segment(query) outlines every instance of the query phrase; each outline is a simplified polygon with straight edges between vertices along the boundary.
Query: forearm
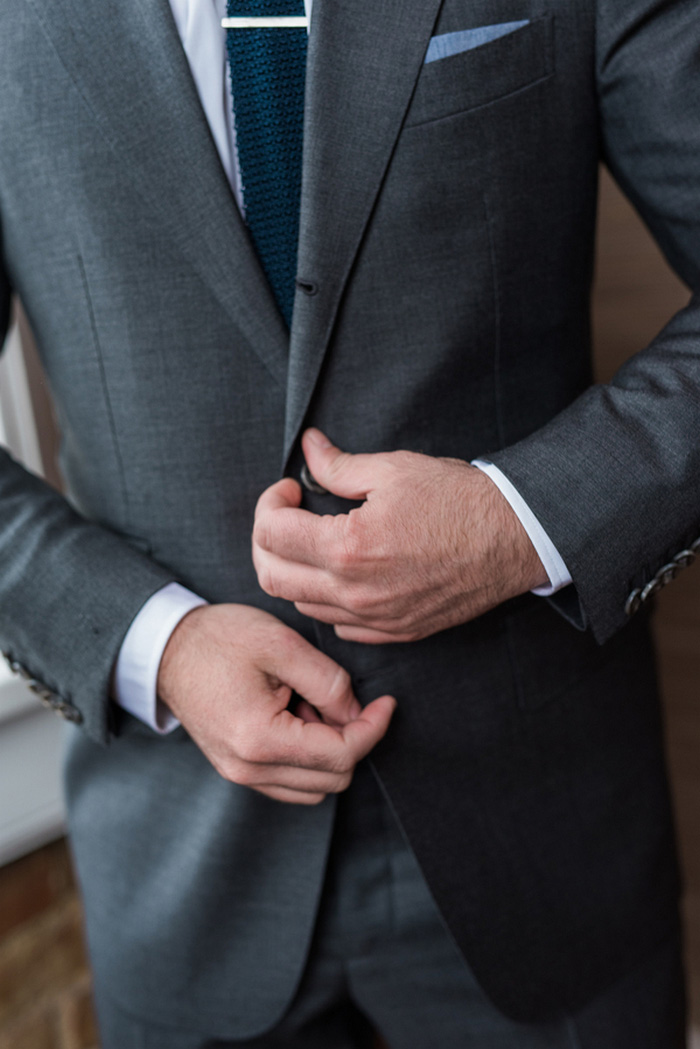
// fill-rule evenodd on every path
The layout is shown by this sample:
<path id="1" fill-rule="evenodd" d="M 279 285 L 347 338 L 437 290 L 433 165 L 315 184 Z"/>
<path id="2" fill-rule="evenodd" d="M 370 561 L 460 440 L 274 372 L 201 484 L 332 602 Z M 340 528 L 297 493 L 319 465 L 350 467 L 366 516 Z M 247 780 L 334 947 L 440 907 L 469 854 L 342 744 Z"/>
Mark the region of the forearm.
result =
<path id="1" fill-rule="evenodd" d="M 105 741 L 108 734 L 108 694 L 114 663 L 130 623 L 151 594 L 173 579 L 172 574 L 132 548 L 114 533 L 82 519 L 59 494 L 0 451 L 0 648 L 37 680 L 79 710 L 85 730 L 97 740 Z"/>
<path id="2" fill-rule="evenodd" d="M 512 447 L 488 455 L 527 500 L 567 563 L 587 618 L 599 641 L 604 641 L 628 620 L 626 609 L 631 592 L 645 585 L 662 569 L 700 536 L 700 447 L 696 439 L 700 426 L 700 301 L 695 300 L 689 308 L 676 316 L 650 347 L 631 359 L 609 384 L 592 388 L 543 428 Z"/>

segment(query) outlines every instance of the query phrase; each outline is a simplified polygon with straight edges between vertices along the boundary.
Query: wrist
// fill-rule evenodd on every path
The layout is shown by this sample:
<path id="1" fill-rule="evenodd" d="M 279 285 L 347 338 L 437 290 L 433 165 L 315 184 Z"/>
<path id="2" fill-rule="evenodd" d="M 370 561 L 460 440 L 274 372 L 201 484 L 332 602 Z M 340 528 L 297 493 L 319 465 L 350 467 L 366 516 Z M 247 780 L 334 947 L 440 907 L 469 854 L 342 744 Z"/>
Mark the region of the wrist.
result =
<path id="1" fill-rule="evenodd" d="M 202 621 L 211 606 L 202 605 L 187 612 L 173 630 L 164 648 L 157 673 L 156 688 L 158 702 L 164 705 L 174 715 L 179 718 L 177 697 L 186 682 L 190 662 L 188 655 L 195 633 L 200 633 Z"/>
<path id="2" fill-rule="evenodd" d="M 489 523 L 489 538 L 493 545 L 493 554 L 505 595 L 500 599 L 505 600 L 537 588 L 546 586 L 549 582 L 548 574 L 523 523 L 504 494 L 487 474 L 481 473 L 491 510 L 484 517 Z"/>
<path id="3" fill-rule="evenodd" d="M 471 462 L 490 479 L 508 503 L 525 530 L 545 573 L 545 583 L 532 588 L 532 592 L 540 596 L 549 596 L 572 583 L 572 579 L 568 569 L 558 549 L 522 494 L 493 462 L 488 460 L 478 459 Z"/>
<path id="4" fill-rule="evenodd" d="M 119 706 L 160 734 L 165 734 L 177 727 L 177 722 L 158 701 L 156 690 L 157 676 L 163 652 L 172 633 L 184 616 L 193 609 L 206 603 L 202 598 L 177 583 L 172 582 L 152 595 L 139 611 L 122 642 L 115 666 L 112 687 L 112 697 Z"/>

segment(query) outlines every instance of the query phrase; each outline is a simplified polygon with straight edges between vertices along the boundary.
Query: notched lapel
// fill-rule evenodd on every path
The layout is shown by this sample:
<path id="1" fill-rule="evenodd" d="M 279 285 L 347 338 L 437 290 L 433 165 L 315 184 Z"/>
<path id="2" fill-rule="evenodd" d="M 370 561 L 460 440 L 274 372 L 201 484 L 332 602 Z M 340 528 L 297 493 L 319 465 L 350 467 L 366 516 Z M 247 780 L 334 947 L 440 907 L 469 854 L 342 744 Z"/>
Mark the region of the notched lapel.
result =
<path id="1" fill-rule="evenodd" d="M 319 287 L 316 295 L 297 294 L 291 336 L 285 441 L 285 465 L 301 425 L 328 346 L 340 300 L 386 171 L 421 68 L 442 0 L 318 0 L 314 7 L 308 55 L 303 175 L 298 270 L 301 279 Z"/>
<path id="2" fill-rule="evenodd" d="M 281 387 L 286 384 L 288 335 L 241 218 L 209 130 L 167 0 L 122 0 L 108 5 L 92 0 L 30 0 L 52 45 L 92 111 L 99 126 L 158 220 L 165 226 Z"/>

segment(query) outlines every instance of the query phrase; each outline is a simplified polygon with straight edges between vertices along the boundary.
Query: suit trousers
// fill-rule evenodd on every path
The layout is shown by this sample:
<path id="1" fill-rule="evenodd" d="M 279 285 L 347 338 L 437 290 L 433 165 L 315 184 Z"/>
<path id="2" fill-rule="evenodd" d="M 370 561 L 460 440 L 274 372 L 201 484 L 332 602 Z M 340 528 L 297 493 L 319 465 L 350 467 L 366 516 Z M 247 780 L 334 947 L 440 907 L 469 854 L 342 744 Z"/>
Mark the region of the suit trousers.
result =
<path id="1" fill-rule="evenodd" d="M 206 1032 L 157 1026 L 134 1016 L 97 989 L 97 1003 L 103 1049 L 373 1049 L 378 1031 L 391 1049 L 581 1049 L 681 1049 L 685 1046 L 684 987 L 679 943 L 674 937 L 638 968 L 579 1013 L 541 1024 L 520 1024 L 502 1015 L 484 994 L 445 928 L 413 855 L 367 764 L 357 769 L 352 787 L 340 799 L 325 886 L 310 954 L 298 991 L 283 1020 L 266 1034 L 247 1040 L 212 1039 Z"/>

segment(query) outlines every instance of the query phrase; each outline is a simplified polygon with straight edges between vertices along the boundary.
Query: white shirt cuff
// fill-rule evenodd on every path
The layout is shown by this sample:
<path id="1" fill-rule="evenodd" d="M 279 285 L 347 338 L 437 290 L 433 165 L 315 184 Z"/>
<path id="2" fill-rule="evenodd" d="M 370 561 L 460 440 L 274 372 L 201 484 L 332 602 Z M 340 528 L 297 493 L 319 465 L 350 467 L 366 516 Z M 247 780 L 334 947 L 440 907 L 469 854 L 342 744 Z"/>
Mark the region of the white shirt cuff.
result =
<path id="1" fill-rule="evenodd" d="M 171 583 L 156 592 L 143 606 L 132 622 L 122 644 L 116 664 L 114 681 L 115 699 L 117 704 L 160 734 L 166 734 L 174 730 L 180 723 L 157 697 L 156 686 L 160 662 L 167 643 L 176 626 L 187 613 L 208 603 L 177 583 Z"/>
<path id="2" fill-rule="evenodd" d="M 481 470 L 491 479 L 508 502 L 524 528 L 549 578 L 549 584 L 535 588 L 531 592 L 539 596 L 549 596 L 573 582 L 571 576 L 560 554 L 537 518 L 514 486 L 494 464 L 485 460 L 477 459 L 470 464 Z"/>

